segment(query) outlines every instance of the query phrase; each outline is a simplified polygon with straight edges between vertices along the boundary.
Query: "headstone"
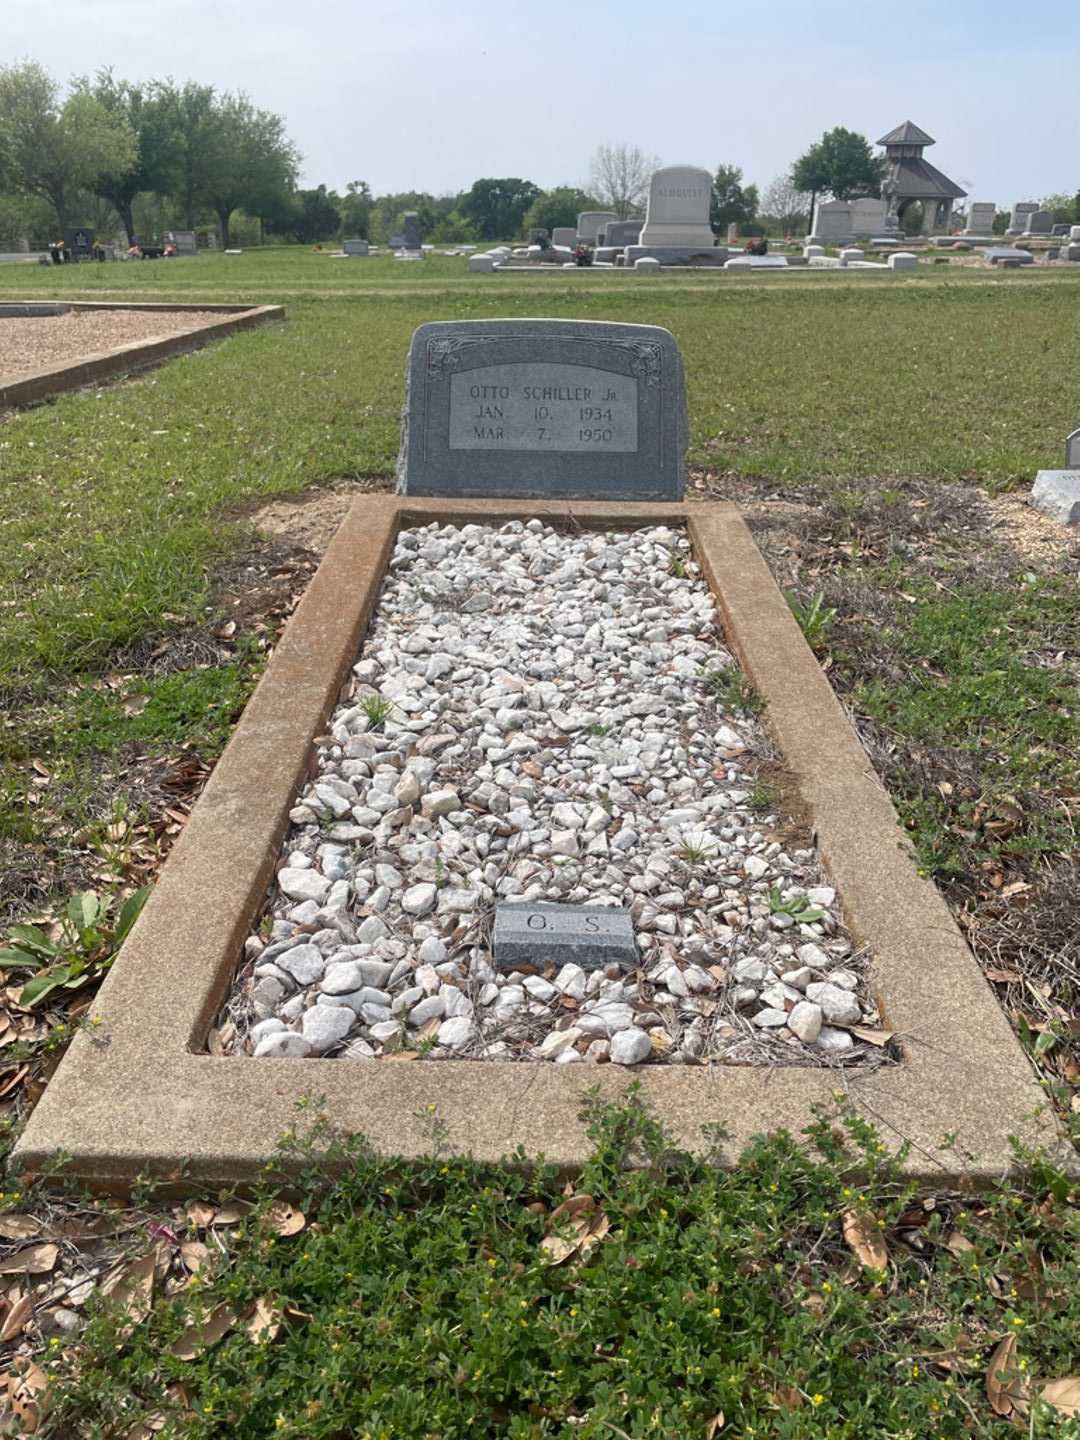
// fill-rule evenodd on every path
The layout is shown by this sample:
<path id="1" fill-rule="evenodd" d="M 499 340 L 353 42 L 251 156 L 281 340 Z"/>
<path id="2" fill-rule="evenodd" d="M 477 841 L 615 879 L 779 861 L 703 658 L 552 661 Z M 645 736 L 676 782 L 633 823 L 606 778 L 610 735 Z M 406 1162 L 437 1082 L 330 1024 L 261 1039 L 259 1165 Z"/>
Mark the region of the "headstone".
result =
<path id="1" fill-rule="evenodd" d="M 420 251 L 421 245 L 420 223 L 418 213 L 414 211 L 406 211 L 403 216 L 403 248 L 409 251 Z"/>
<path id="2" fill-rule="evenodd" d="M 390 235 L 388 242 L 388 246 L 392 249 L 401 249 L 405 247 L 405 238 L 404 233 L 398 232 Z"/>
<path id="3" fill-rule="evenodd" d="M 427 323 L 414 331 L 409 351 L 406 400 L 397 486 L 403 494 L 493 497 L 651 500 L 682 500 L 685 486 L 688 424 L 682 362 L 674 337 L 661 327 L 591 321 L 508 319 Z"/>
<path id="4" fill-rule="evenodd" d="M 889 268 L 895 271 L 918 271 L 918 259 L 915 254 L 904 252 L 895 252 L 889 255 L 887 262 Z"/>
<path id="5" fill-rule="evenodd" d="M 865 252 L 861 249 L 857 247 L 848 247 L 840 250 L 839 254 L 839 258 L 842 265 L 846 265 L 855 262 L 863 261 L 865 258 Z"/>
<path id="6" fill-rule="evenodd" d="M 995 204 L 986 202 L 975 202 L 970 205 L 963 234 L 968 235 L 992 237 L 993 232 L 993 224 L 997 213 Z"/>
<path id="7" fill-rule="evenodd" d="M 468 265 L 469 271 L 475 273 L 485 273 L 494 271 L 496 262 L 495 257 L 488 253 L 477 253 L 469 256 Z"/>
<path id="8" fill-rule="evenodd" d="M 641 219 L 609 222 L 605 228 L 605 242 L 608 247 L 622 248 L 629 244 L 634 244 L 638 242 L 643 224 Z"/>
<path id="9" fill-rule="evenodd" d="M 85 227 L 80 227 L 72 229 L 64 229 L 64 240 L 65 248 L 78 259 L 85 259 L 90 257 L 93 249 L 95 237 L 95 230 Z"/>
<path id="10" fill-rule="evenodd" d="M 552 245 L 571 248 L 575 245 L 577 232 L 575 227 L 554 227 L 551 235 Z"/>
<path id="11" fill-rule="evenodd" d="M 658 169 L 651 178 L 645 221 L 639 239 L 640 245 L 647 247 L 676 247 L 685 248 L 712 247 L 716 242 L 709 221 L 712 192 L 712 177 L 707 170 L 689 166 L 673 166 Z"/>
<path id="12" fill-rule="evenodd" d="M 575 235 L 576 243 L 596 246 L 600 230 L 610 222 L 618 220 L 618 216 L 613 212 L 607 211 L 589 211 L 579 213 Z"/>
<path id="13" fill-rule="evenodd" d="M 1040 209 L 1035 202 L 1019 202 L 1012 207 L 1009 225 L 1005 233 L 1009 235 L 1018 235 L 1024 233 L 1027 228 L 1028 217 Z"/>
<path id="14" fill-rule="evenodd" d="M 634 261 L 634 268 L 636 271 L 649 272 L 657 272 L 662 268 L 660 260 L 654 257 L 648 256 L 642 256 Z"/>
<path id="15" fill-rule="evenodd" d="M 853 236 L 851 212 L 851 201 L 820 201 L 815 204 L 810 239 L 815 242 L 834 243 L 850 240 Z"/>
<path id="16" fill-rule="evenodd" d="M 994 246 L 981 249 L 978 253 L 991 265 L 1028 265 L 1034 263 L 1034 256 L 1030 251 L 1007 246 Z"/>
<path id="17" fill-rule="evenodd" d="M 539 971 L 573 962 L 585 970 L 594 970 L 615 964 L 627 971 L 637 966 L 639 957 L 629 910 L 591 905 L 504 902 L 496 904 L 493 943 L 493 956 L 496 969 L 505 972 L 522 969 Z"/>
<path id="18" fill-rule="evenodd" d="M 1071 525 L 1080 524 L 1080 470 L 1067 469 L 1063 470 L 1039 470 L 1031 494 L 1031 502 L 1035 508 L 1063 524 Z"/>
<path id="19" fill-rule="evenodd" d="M 884 200 L 865 197 L 850 201 L 850 220 L 852 232 L 856 237 L 868 239 L 883 232 L 885 228 L 888 215 L 888 204 Z"/>
<path id="20" fill-rule="evenodd" d="M 361 238 L 349 238 L 342 241 L 342 248 L 345 255 L 367 257 L 370 252 L 369 240 Z"/>
<path id="21" fill-rule="evenodd" d="M 1040 236 L 1047 236 L 1051 234 L 1054 222 L 1052 212 L 1043 210 L 1037 210 L 1028 215 L 1027 226 L 1024 232 L 1025 235 Z"/>
<path id="22" fill-rule="evenodd" d="M 1080 471 L 1080 428 L 1070 433 L 1066 440 L 1066 468 Z"/>
<path id="23" fill-rule="evenodd" d="M 726 237 L 728 245 L 733 245 L 737 243 L 738 239 L 738 222 L 732 222 L 728 224 Z"/>
<path id="24" fill-rule="evenodd" d="M 179 230 L 166 233 L 166 239 L 175 245 L 178 255 L 183 256 L 192 256 L 196 254 L 198 247 L 195 232 L 190 230 Z"/>
<path id="25" fill-rule="evenodd" d="M 745 270 L 786 269 L 788 265 L 787 257 L 780 256 L 764 256 L 738 255 L 726 261 L 723 268 L 727 270 Z"/>
<path id="26" fill-rule="evenodd" d="M 1071 226 L 1067 223 L 1057 223 L 1052 226 L 1051 236 L 1055 238 L 1064 238 L 1070 234 Z"/>
<path id="27" fill-rule="evenodd" d="M 825 247 L 818 244 L 809 243 L 804 245 L 803 250 L 804 257 L 811 260 L 817 257 L 823 257 L 826 253 Z"/>

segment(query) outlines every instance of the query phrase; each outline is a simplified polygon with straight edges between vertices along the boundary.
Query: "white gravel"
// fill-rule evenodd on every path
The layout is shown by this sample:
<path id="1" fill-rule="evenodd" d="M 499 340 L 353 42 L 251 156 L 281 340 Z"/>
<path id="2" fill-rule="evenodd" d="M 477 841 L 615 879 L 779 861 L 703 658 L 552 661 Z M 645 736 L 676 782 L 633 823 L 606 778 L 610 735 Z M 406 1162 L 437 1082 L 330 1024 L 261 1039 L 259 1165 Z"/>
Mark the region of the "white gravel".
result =
<path id="1" fill-rule="evenodd" d="M 758 720 L 724 703 L 733 691 L 706 678 L 735 668 L 723 645 L 712 601 L 681 530 L 561 533 L 535 520 L 497 527 L 433 526 L 401 533 L 352 684 L 316 749 L 316 777 L 298 798 L 263 928 L 251 938 L 230 1007 L 245 1054 L 376 1058 L 408 1047 L 428 1056 L 569 1063 L 853 1063 L 869 1052 L 849 1028 L 879 1022 L 865 987 L 865 964 L 841 930 L 836 892 L 822 879 L 813 851 L 790 844 L 783 816 L 764 813 L 755 771 L 770 745 Z M 634 924 L 641 964 L 631 973 L 538 963 L 534 973 L 497 971 L 489 944 L 494 905 L 499 899 L 627 906 Z"/>
<path id="2" fill-rule="evenodd" d="M 56 317 L 0 318 L 0 379 L 9 380 L 45 367 L 79 360 L 117 347 L 165 337 L 222 319 L 221 313 L 212 311 L 134 311 L 119 310 L 73 311 Z"/>

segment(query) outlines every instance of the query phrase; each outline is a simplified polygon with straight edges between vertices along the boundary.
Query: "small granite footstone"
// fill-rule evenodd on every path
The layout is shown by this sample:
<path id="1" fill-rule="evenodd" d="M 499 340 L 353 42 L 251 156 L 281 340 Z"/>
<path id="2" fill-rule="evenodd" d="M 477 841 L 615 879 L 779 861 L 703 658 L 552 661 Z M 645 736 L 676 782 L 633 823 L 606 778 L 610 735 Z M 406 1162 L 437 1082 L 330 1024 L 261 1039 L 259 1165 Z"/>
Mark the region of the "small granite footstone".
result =
<path id="1" fill-rule="evenodd" d="M 638 953 L 630 915 L 627 910 L 598 906 L 509 902 L 496 905 L 494 936 L 494 959 L 497 970 L 508 971 L 525 968 L 543 969 L 549 964 L 559 968 L 571 961 L 586 970 L 594 970 L 614 963 L 629 971 L 638 964 Z"/>
<path id="2" fill-rule="evenodd" d="M 1040 511 L 1063 524 L 1080 524 L 1080 469 L 1070 470 L 1040 470 L 1037 475 L 1031 497 L 1032 504 Z"/>
<path id="3" fill-rule="evenodd" d="M 409 495 L 620 500 L 681 500 L 685 489 L 688 424 L 682 362 L 674 337 L 661 327 L 590 321 L 525 319 L 425 323 L 414 332 L 410 348 L 398 475 L 398 491 Z"/>
<path id="4" fill-rule="evenodd" d="M 1080 428 L 1070 433 L 1066 440 L 1066 454 L 1065 465 L 1068 470 L 1080 470 Z"/>

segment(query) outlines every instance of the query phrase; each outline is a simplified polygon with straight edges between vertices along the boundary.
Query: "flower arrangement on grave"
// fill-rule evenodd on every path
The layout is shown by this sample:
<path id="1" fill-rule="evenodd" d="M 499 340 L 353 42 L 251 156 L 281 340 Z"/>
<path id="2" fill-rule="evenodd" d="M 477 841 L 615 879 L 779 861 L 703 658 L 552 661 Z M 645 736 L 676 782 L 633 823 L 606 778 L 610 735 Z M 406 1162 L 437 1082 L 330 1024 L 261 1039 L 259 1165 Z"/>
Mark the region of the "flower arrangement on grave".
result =
<path id="1" fill-rule="evenodd" d="M 580 244 L 575 247 L 574 252 L 575 263 L 579 266 L 590 266 L 593 262 L 593 247 L 587 244 Z"/>

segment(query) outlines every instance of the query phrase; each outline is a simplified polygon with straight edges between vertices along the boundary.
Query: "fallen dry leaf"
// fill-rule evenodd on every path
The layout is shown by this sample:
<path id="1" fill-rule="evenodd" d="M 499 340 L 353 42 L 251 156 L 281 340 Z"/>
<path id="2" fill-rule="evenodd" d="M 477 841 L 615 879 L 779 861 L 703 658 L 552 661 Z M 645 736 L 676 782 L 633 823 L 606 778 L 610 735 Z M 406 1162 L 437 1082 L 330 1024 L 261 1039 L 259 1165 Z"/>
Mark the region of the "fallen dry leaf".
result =
<path id="1" fill-rule="evenodd" d="M 185 1210 L 186 1216 L 190 1223 L 200 1228 L 206 1228 L 213 1222 L 216 1212 L 214 1207 L 204 1202 L 193 1201 L 188 1204 Z"/>
<path id="2" fill-rule="evenodd" d="M 33 1238 L 41 1233 L 42 1223 L 37 1218 L 29 1215 L 13 1213 L 0 1216 L 0 1237 L 10 1240 L 20 1240 Z"/>
<path id="3" fill-rule="evenodd" d="M 59 1247 L 54 1244 L 39 1244 L 23 1248 L 0 1261 L 0 1274 L 11 1274 L 18 1273 L 41 1274 L 47 1273 L 54 1268 L 59 1252 Z"/>
<path id="4" fill-rule="evenodd" d="M 1004 1417 L 1015 1415 L 1022 1416 L 1027 1414 L 1029 1397 L 1026 1381 L 1015 1365 L 1017 1344 L 1016 1335 L 1008 1334 L 995 1349 L 986 1371 L 986 1389 L 989 1402 L 995 1413 Z"/>
<path id="5" fill-rule="evenodd" d="M 211 1257 L 210 1252 L 204 1243 L 197 1241 L 188 1241 L 182 1243 L 180 1247 L 180 1253 L 184 1264 L 190 1272 L 197 1273 L 207 1265 Z"/>
<path id="6" fill-rule="evenodd" d="M 237 1322 L 236 1314 L 227 1303 L 222 1303 L 200 1319 L 187 1327 L 183 1333 L 170 1347 L 170 1352 L 178 1358 L 186 1361 L 195 1359 L 204 1350 L 217 1343 Z"/>
<path id="7" fill-rule="evenodd" d="M 888 1264 L 888 1252 L 875 1215 L 869 1209 L 852 1209 L 843 1214 L 843 1236 L 849 1247 L 865 1267 L 876 1269 L 886 1269 Z"/>
<path id="8" fill-rule="evenodd" d="M 246 1204 L 235 1203 L 218 1208 L 214 1216 L 213 1225 L 218 1226 L 229 1226 L 239 1223 L 246 1218 L 249 1212 L 249 1208 Z"/>
<path id="9" fill-rule="evenodd" d="M 27 1320 L 33 1312 L 33 1300 L 30 1292 L 17 1294 L 15 1299 L 11 1303 L 0 1327 L 0 1342 L 6 1342 L 17 1337 L 21 1332 Z"/>
<path id="10" fill-rule="evenodd" d="M 1066 1416 L 1080 1416 L 1080 1377 L 1072 1376 L 1045 1383 L 1040 1391 L 1040 1398 Z"/>
<path id="11" fill-rule="evenodd" d="M 113 1268 L 101 1283 L 102 1294 L 115 1300 L 123 1309 L 127 1322 L 121 1333 L 126 1336 L 149 1314 L 152 1302 L 155 1269 L 157 1257 L 155 1251 L 151 1251 L 134 1262 L 121 1262 Z"/>
<path id="12" fill-rule="evenodd" d="M 272 1206 L 269 1212 L 269 1220 L 274 1230 L 279 1236 L 286 1237 L 294 1235 L 302 1231 L 306 1224 L 306 1219 L 303 1213 L 295 1209 L 286 1202 L 278 1202 Z"/>
<path id="13" fill-rule="evenodd" d="M 851 1033 L 866 1042 L 878 1047 L 885 1047 L 893 1038 L 894 1032 L 884 1029 L 859 1026 L 851 1026 Z"/>
<path id="14" fill-rule="evenodd" d="M 724 1426 L 725 1420 L 725 1416 L 723 1410 L 714 1415 L 709 1421 L 706 1428 L 704 1440 L 713 1440 L 719 1431 Z"/>
<path id="15" fill-rule="evenodd" d="M 552 1231 L 540 1243 L 541 1252 L 547 1264 L 558 1266 L 577 1254 L 583 1258 L 606 1236 L 610 1227 L 608 1217 L 597 1209 L 593 1196 L 586 1194 L 573 1194 L 554 1210 L 548 1220 Z M 553 1233 L 557 1228 L 563 1230 L 566 1234 Z"/>
<path id="16" fill-rule="evenodd" d="M 946 1248 L 954 1254 L 959 1255 L 976 1250 L 975 1245 L 958 1231 L 951 1231 L 944 1241 Z"/>
<path id="17" fill-rule="evenodd" d="M 9 1377 L 9 1398 L 12 1412 L 22 1423 L 20 1433 L 29 1434 L 36 1432 L 48 1408 L 48 1377 L 42 1369 L 31 1362 L 27 1366 Z"/>
<path id="18" fill-rule="evenodd" d="M 259 1297 L 256 1301 L 253 1311 L 247 1321 L 246 1330 L 251 1340 L 256 1343 L 272 1342 L 280 1331 L 281 1321 L 281 1314 L 267 1297 Z"/>

